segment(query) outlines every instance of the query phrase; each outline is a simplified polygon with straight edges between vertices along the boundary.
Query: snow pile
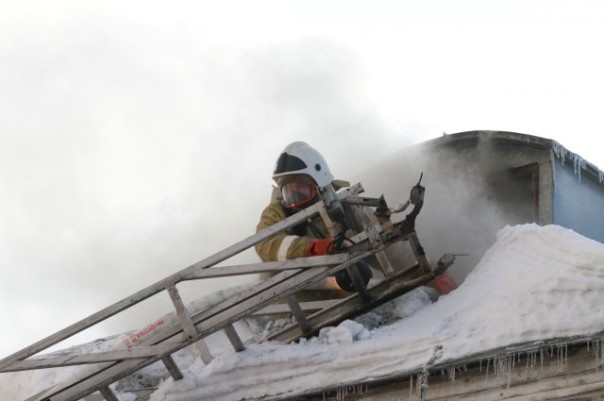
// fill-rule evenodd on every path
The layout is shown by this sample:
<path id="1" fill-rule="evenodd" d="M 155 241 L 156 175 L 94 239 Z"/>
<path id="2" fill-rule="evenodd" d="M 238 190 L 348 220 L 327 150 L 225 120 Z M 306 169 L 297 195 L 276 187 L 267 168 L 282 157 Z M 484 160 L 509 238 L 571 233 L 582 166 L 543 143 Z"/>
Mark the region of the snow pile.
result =
<path id="1" fill-rule="evenodd" d="M 207 367 L 187 349 L 175 355 L 186 378 L 175 383 L 164 371 L 165 379 L 151 396 L 151 401 L 168 401 L 270 399 L 307 393 L 336 386 L 358 385 L 369 380 L 421 371 L 428 364 L 457 360 L 510 345 L 562 337 L 591 335 L 604 331 L 604 317 L 599 304 L 604 297 L 604 245 L 557 226 L 539 226 L 531 224 L 506 228 L 499 232 L 497 241 L 459 289 L 431 304 L 427 293 L 420 288 L 353 321 L 344 321 L 337 327 L 324 328 L 317 337 L 294 344 L 267 343 L 249 344 L 244 352 L 235 353 L 227 340 L 216 335 L 208 337 L 215 358 Z M 248 340 L 265 330 L 264 321 L 258 319 L 256 326 L 248 324 Z M 115 385 L 121 401 L 134 400 L 134 395 Z M 0 375 L 0 388 L 6 388 L 3 380 L 7 375 Z M 4 395 L 2 399 L 22 400 Z M 36 380 L 45 380 L 37 373 Z"/>

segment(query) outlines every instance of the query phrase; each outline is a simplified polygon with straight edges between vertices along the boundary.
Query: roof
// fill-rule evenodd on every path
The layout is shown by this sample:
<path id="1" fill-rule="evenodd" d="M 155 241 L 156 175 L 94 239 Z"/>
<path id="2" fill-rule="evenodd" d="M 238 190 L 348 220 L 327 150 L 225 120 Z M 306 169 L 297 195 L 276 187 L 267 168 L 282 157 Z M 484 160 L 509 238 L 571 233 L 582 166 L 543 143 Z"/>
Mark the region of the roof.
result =
<path id="1" fill-rule="evenodd" d="M 473 130 L 450 134 L 444 134 L 437 138 L 423 142 L 417 146 L 426 146 L 438 148 L 442 147 L 467 143 L 472 144 L 476 143 L 480 140 L 489 139 L 496 142 L 541 149 L 545 151 L 550 151 L 564 164 L 568 162 L 572 164 L 576 171 L 579 169 L 586 172 L 600 183 L 604 183 L 604 172 L 595 165 L 584 159 L 579 155 L 569 150 L 555 140 L 531 135 L 507 131 L 487 130 Z"/>

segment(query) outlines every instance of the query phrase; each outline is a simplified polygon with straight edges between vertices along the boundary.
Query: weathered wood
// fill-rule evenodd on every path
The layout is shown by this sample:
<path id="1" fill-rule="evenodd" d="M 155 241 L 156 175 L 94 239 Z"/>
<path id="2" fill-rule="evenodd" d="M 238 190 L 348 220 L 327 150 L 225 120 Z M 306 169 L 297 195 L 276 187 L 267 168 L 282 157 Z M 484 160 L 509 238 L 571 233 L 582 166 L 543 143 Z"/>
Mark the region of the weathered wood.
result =
<path id="1" fill-rule="evenodd" d="M 380 234 L 383 230 L 376 217 L 365 208 L 359 208 L 359 213 L 365 220 L 367 238 L 372 247 L 377 248 L 383 248 L 384 244 L 381 238 Z M 383 250 L 381 250 L 375 254 L 375 256 L 385 277 L 390 277 L 395 274 L 395 270 L 390 261 Z"/>
<path id="2" fill-rule="evenodd" d="M 175 286 L 172 285 L 167 287 L 168 292 L 175 307 L 178 318 L 185 334 L 189 339 L 193 338 L 198 334 L 194 324 Z M 213 357 L 204 340 L 199 340 L 196 345 L 196 346 L 201 358 L 206 365 L 212 361 Z"/>
<path id="3" fill-rule="evenodd" d="M 5 368 L 0 372 L 11 372 L 38 369 L 42 369 L 85 364 L 93 364 L 107 362 L 115 362 L 128 359 L 143 359 L 167 352 L 173 348 L 173 344 L 160 344 L 151 346 L 138 346 L 133 348 L 91 353 L 90 354 L 74 355 L 48 356 L 31 358 L 23 361 L 16 362 Z"/>
<path id="4" fill-rule="evenodd" d="M 310 312 L 320 310 L 332 306 L 340 300 L 327 300 L 324 301 L 298 302 L 303 312 Z M 261 309 L 253 313 L 255 315 L 264 315 L 281 314 L 285 314 L 290 313 L 290 309 L 288 305 L 284 304 L 274 304 Z"/>
<path id="5" fill-rule="evenodd" d="M 319 202 L 318 207 L 319 214 L 325 227 L 326 227 L 327 231 L 332 238 L 336 236 L 338 233 L 338 229 L 333 221 L 330 217 L 324 204 Z"/>
<path id="6" fill-rule="evenodd" d="M 232 325 L 228 325 L 223 329 L 227 337 L 231 343 L 236 352 L 240 352 L 246 349 L 245 346 L 239 336 L 233 325 L 231 324 Z"/>
<path id="7" fill-rule="evenodd" d="M 407 271 L 392 277 L 373 286 L 367 290 L 368 294 L 371 298 L 371 302 L 365 302 L 359 294 L 355 294 L 327 308 L 306 317 L 313 330 L 311 333 L 304 333 L 298 325 L 291 325 L 269 337 L 268 340 L 276 340 L 286 342 L 293 341 L 301 337 L 316 333 L 321 328 L 331 325 L 333 325 L 342 320 L 354 317 L 417 287 L 424 284 L 433 279 L 432 274 L 424 274 L 417 276 L 417 272 L 414 274 Z"/>
<path id="8" fill-rule="evenodd" d="M 270 272 L 276 272 L 288 270 L 306 269 L 321 266 L 333 266 L 344 262 L 348 257 L 344 254 L 326 256 L 317 256 L 290 260 L 249 264 L 229 266 L 217 266 L 209 268 L 193 269 L 183 276 L 183 280 L 189 280 L 211 278 L 263 273 Z"/>
<path id="9" fill-rule="evenodd" d="M 215 313 L 208 313 L 208 310 L 192 315 L 192 321 L 197 322 L 202 318 L 206 319 L 196 325 L 199 334 L 195 338 L 189 339 L 175 345 L 170 353 L 175 352 L 208 335 L 229 325 L 278 299 L 285 297 L 298 291 L 308 285 L 322 279 L 328 275 L 370 255 L 369 251 L 365 252 L 334 268 L 320 268 L 302 271 L 297 273 L 289 272 L 284 272 L 260 284 L 265 284 L 264 291 L 243 300 L 228 308 L 221 308 Z M 165 355 L 160 355 L 142 361 L 136 360 L 129 360 L 120 362 L 84 379 L 79 378 L 68 382 L 62 389 L 53 392 L 51 401 L 76 401 L 101 387 L 105 386 L 158 360 Z M 146 339 L 150 342 L 160 342 L 162 337 L 167 339 L 178 333 L 180 329 L 175 327 L 171 327 Z M 50 397 L 49 394 L 26 401 L 43 400 Z M 273 285 L 266 285 L 271 279 Z"/>
<path id="10" fill-rule="evenodd" d="M 119 401 L 117 397 L 109 387 L 108 386 L 100 389 L 99 390 L 101 394 L 105 399 L 107 401 Z"/>
<path id="11" fill-rule="evenodd" d="M 169 285 L 173 285 L 182 280 L 182 275 L 187 275 L 189 271 L 202 269 L 212 266 L 237 254 L 273 236 L 286 229 L 306 220 L 318 213 L 318 203 L 258 233 L 238 242 L 233 245 L 162 280 L 141 290 L 118 302 L 93 314 L 88 317 L 9 356 L 0 361 L 0 370 L 14 362 L 25 359 L 42 351 L 124 310 L 137 304 L 162 291 Z"/>
<path id="12" fill-rule="evenodd" d="M 311 327 L 302 310 L 294 294 L 287 297 L 287 302 L 291 312 L 295 318 L 302 332 L 306 333 L 311 331 Z"/>
<path id="13" fill-rule="evenodd" d="M 413 232 L 408 236 L 408 240 L 410 244 L 415 257 L 423 271 L 426 273 L 428 273 L 432 271 L 430 264 L 427 259 L 425 255 L 425 251 L 423 249 L 415 232 Z"/>
<path id="14" fill-rule="evenodd" d="M 181 371 L 176 363 L 172 357 L 173 356 L 167 355 L 161 359 L 164 365 L 170 374 L 173 380 L 177 381 L 183 379 L 184 377 Z"/>

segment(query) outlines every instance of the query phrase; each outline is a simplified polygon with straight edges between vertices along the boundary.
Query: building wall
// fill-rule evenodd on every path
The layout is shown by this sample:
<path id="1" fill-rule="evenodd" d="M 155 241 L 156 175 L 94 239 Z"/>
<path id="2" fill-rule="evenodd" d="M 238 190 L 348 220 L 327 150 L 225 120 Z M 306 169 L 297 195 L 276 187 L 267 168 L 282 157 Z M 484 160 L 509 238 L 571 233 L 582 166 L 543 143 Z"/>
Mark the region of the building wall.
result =
<path id="1" fill-rule="evenodd" d="M 557 157 L 554 161 L 555 180 L 553 217 L 555 224 L 572 229 L 580 234 L 604 243 L 604 183 L 600 183 L 598 178 L 583 170 L 581 176 L 575 173 L 575 168 L 572 162 L 563 163 Z"/>

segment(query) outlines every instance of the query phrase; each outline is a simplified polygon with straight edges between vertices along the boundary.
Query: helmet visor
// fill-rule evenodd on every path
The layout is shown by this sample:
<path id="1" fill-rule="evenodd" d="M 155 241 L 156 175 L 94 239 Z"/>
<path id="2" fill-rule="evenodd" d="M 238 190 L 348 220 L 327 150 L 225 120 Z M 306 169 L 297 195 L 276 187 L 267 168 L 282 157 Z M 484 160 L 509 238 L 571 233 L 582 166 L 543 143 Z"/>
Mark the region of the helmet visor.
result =
<path id="1" fill-rule="evenodd" d="M 316 198 L 317 192 L 316 187 L 313 185 L 308 183 L 294 182 L 288 182 L 281 187 L 281 191 L 283 199 L 282 202 L 283 206 L 287 208 L 299 208 L 311 203 Z"/>

